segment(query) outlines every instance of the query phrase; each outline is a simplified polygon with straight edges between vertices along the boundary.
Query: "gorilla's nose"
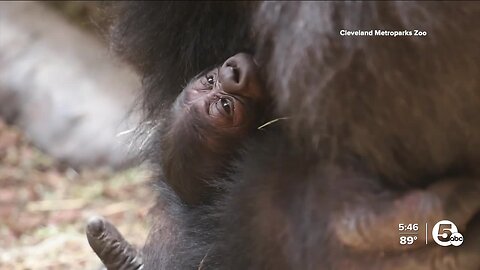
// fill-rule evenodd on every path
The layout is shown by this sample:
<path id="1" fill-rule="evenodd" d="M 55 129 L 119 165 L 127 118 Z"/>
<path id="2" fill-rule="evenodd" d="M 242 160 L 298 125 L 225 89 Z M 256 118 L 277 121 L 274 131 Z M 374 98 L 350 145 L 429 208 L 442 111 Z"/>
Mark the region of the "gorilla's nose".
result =
<path id="1" fill-rule="evenodd" d="M 250 55 L 244 53 L 240 53 L 227 59 L 220 69 L 219 76 L 219 80 L 224 91 L 228 93 L 241 95 L 248 97 L 254 97 L 259 94 L 260 84 L 258 78 L 258 72 L 257 67 Z"/>

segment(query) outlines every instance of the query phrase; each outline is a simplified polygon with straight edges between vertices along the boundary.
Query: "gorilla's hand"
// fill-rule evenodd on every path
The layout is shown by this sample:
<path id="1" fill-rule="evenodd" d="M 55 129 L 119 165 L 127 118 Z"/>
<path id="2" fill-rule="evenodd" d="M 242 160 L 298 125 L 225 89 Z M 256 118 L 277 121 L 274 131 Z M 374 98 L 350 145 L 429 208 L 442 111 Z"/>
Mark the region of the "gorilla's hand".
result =
<path id="1" fill-rule="evenodd" d="M 480 214 L 480 182 L 473 179 L 460 179 L 454 178 L 436 183 L 425 190 L 413 190 L 399 197 L 374 201 L 369 201 L 345 210 L 343 214 L 338 216 L 333 227 L 338 238 L 346 246 L 357 252 L 367 256 L 360 256 L 359 261 L 368 258 L 368 254 L 373 254 L 379 252 L 385 257 L 379 269 L 404 269 L 407 264 L 412 269 L 422 269 L 433 264 L 436 269 L 449 269 L 454 266 L 458 269 L 480 269 Z M 436 222 L 445 219 L 449 220 L 457 225 L 459 230 L 464 236 L 465 242 L 459 247 L 446 248 L 439 246 L 433 241 L 431 231 Z M 417 238 L 412 245 L 401 245 L 399 240 L 400 236 L 399 224 L 414 224 L 418 224 Z M 429 245 L 424 245 L 427 239 Z"/>
<path id="2" fill-rule="evenodd" d="M 138 270 L 143 268 L 143 263 L 139 251 L 126 241 L 123 237 L 113 225 L 102 217 L 91 217 L 87 223 L 86 232 L 88 241 L 91 247 L 104 264 L 108 270 Z"/>

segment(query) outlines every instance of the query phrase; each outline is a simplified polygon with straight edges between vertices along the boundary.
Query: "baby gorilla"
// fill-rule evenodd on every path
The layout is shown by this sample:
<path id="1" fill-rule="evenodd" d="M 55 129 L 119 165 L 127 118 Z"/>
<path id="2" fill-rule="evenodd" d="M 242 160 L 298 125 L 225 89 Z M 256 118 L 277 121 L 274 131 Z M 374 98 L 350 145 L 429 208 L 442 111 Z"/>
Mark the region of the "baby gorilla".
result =
<path id="1" fill-rule="evenodd" d="M 215 194 L 222 191 L 215 191 L 215 180 L 221 179 L 228 180 L 227 175 L 244 141 L 256 135 L 256 126 L 270 115 L 266 95 L 257 76 L 257 68 L 251 57 L 245 54 L 239 54 L 230 58 L 221 66 L 195 77 L 177 98 L 169 113 L 163 121 L 160 157 L 163 176 L 160 180 L 165 182 L 173 188 L 184 204 L 190 207 L 211 202 Z M 468 179 L 447 179 L 425 188 L 399 194 L 386 194 L 381 203 L 376 199 L 364 198 L 364 207 L 346 209 L 332 220 L 333 232 L 344 247 L 356 252 L 375 251 L 393 251 L 410 249 L 415 253 L 425 240 L 432 240 L 429 234 L 426 239 L 420 239 L 426 232 L 419 230 L 419 238 L 414 245 L 407 247 L 398 244 L 398 232 L 395 228 L 406 220 L 422 221 L 432 224 L 446 216 L 452 217 L 456 224 L 464 225 L 477 212 L 480 205 L 478 198 L 479 184 Z M 89 220 L 87 227 L 87 236 L 91 247 L 109 270 L 124 269 L 128 270 L 141 269 L 143 265 L 140 253 L 125 240 L 112 224 L 100 217 L 96 217 Z M 362 174 L 341 169 L 335 172 L 346 181 L 350 178 L 360 179 Z M 164 234 L 168 236 L 172 228 L 167 227 Z M 161 212 L 156 215 L 164 215 L 169 220 L 168 213 Z M 460 190 L 467 190 L 458 196 Z M 174 222 L 168 226 L 178 226 Z"/>
<path id="2" fill-rule="evenodd" d="M 209 203 L 216 192 L 215 181 L 226 179 L 230 172 L 233 159 L 237 156 L 243 142 L 248 138 L 255 135 L 257 128 L 265 118 L 267 106 L 265 92 L 262 87 L 259 79 L 257 67 L 252 57 L 244 53 L 240 53 L 226 60 L 222 66 L 214 68 L 197 76 L 189 83 L 178 97 L 163 122 L 160 139 L 160 161 L 162 172 L 161 178 L 171 186 L 182 201 L 190 205 Z"/>
<path id="3" fill-rule="evenodd" d="M 259 79 L 257 67 L 252 57 L 244 53 L 240 53 L 228 59 L 220 66 L 199 74 L 188 84 L 177 98 L 174 104 L 162 123 L 160 141 L 161 180 L 167 183 L 184 203 L 191 206 L 209 203 L 216 194 L 221 192 L 220 188 L 216 188 L 215 181 L 222 179 L 226 180 L 232 169 L 232 163 L 239 154 L 242 143 L 250 137 L 256 135 L 257 128 L 267 117 L 268 99 Z M 102 261 L 107 269 L 140 269 L 142 265 L 141 257 L 136 249 L 125 240 L 112 224 L 100 217 L 93 217 L 88 221 L 87 230 L 87 238 L 92 248 Z"/>

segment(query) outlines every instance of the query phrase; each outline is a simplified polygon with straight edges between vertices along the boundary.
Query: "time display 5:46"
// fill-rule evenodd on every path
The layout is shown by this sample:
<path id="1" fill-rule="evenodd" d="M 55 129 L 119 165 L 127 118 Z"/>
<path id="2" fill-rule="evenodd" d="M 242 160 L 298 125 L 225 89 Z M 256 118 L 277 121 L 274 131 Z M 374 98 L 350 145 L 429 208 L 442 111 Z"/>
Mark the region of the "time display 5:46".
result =
<path id="1" fill-rule="evenodd" d="M 398 226 L 399 231 L 418 231 L 418 224 L 404 224 L 400 223 Z"/>

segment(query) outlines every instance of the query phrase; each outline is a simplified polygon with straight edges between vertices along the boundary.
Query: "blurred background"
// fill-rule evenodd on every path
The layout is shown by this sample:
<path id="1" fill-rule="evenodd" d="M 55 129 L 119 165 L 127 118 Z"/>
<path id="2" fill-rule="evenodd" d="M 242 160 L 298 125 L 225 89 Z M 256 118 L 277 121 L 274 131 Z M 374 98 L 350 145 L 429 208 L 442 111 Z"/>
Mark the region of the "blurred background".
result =
<path id="1" fill-rule="evenodd" d="M 63 1 L 47 2 L 0 2 L 0 269 L 99 269 L 100 263 L 88 245 L 84 231 L 86 220 L 92 215 L 102 215 L 117 225 L 126 238 L 137 246 L 141 246 L 146 236 L 148 223 L 146 215 L 154 197 L 148 185 L 149 172 L 137 157 L 139 137 L 133 131 L 139 122 L 139 113 L 135 110 L 140 81 L 134 72 L 124 63 L 119 62 L 107 46 L 108 19 L 100 2 Z"/>

